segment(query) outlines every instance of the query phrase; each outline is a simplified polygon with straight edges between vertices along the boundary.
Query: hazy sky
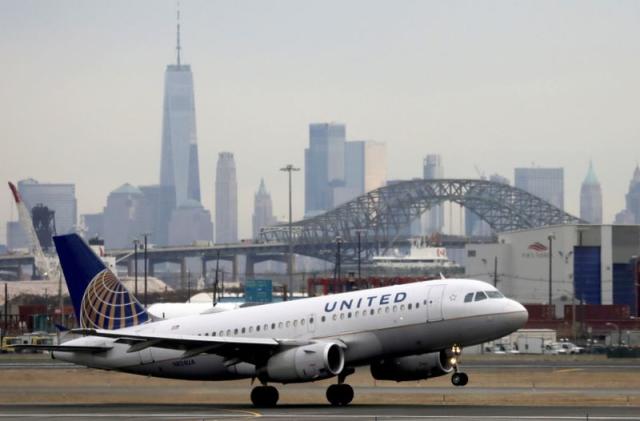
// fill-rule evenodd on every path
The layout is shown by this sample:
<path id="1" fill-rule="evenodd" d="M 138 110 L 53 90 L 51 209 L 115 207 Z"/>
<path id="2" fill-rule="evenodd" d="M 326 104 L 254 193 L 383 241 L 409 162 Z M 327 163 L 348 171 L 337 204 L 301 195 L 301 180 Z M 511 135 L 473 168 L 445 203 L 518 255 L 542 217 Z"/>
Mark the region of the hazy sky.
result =
<path id="1" fill-rule="evenodd" d="M 565 166 L 565 208 L 576 215 L 579 210 L 579 188 L 592 158 L 604 192 L 604 219 L 608 223 L 623 206 L 629 179 L 640 156 L 638 104 L 640 96 L 640 1 L 298 1 L 181 1 L 183 61 L 193 65 L 202 192 L 205 207 L 213 209 L 215 167 L 218 151 L 235 153 L 239 182 L 240 236 L 250 237 L 253 196 L 263 176 L 274 200 L 274 213 L 283 220 L 287 213 L 286 175 L 277 170 L 288 162 L 302 167 L 310 122 L 336 121 L 347 123 L 347 138 L 387 141 L 390 179 L 420 177 L 423 156 L 429 153 L 442 153 L 446 177 L 476 177 L 475 165 L 488 174 L 497 172 L 513 180 L 514 166 Z M 158 183 L 164 67 L 175 60 L 175 1 L 0 1 L 0 181 L 33 177 L 43 182 L 76 182 L 79 214 L 103 210 L 108 193 L 125 182 L 142 185 Z M 8 188 L 0 187 L 0 243 L 4 238 L 6 221 L 15 213 Z M 294 217 L 301 217 L 304 209 L 304 177 L 302 171 L 294 177 Z"/>

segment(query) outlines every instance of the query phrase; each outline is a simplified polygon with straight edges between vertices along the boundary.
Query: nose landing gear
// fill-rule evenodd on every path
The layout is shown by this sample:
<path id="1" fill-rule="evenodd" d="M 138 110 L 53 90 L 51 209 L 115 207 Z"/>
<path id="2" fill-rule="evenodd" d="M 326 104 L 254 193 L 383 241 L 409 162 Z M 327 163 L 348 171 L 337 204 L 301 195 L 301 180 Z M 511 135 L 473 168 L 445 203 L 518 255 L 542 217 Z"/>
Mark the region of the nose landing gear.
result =
<path id="1" fill-rule="evenodd" d="M 454 370 L 454 373 L 451 378 L 451 381 L 454 386 L 465 386 L 468 382 L 468 374 L 459 371 L 459 358 L 463 349 L 459 345 L 454 345 L 451 349 L 453 354 L 451 358 L 450 357 L 450 362 Z"/>

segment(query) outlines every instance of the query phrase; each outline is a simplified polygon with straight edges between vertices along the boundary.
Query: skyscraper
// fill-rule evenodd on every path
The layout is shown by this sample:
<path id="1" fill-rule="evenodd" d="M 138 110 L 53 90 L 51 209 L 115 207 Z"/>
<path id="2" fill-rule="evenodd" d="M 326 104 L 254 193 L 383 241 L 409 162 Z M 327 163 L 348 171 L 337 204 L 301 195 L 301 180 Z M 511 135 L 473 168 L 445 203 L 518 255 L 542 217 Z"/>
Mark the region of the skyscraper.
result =
<path id="1" fill-rule="evenodd" d="M 515 187 L 522 189 L 536 196 L 545 200 L 560 209 L 564 209 L 564 168 L 515 168 Z"/>
<path id="2" fill-rule="evenodd" d="M 215 191 L 215 207 L 216 211 L 215 220 L 215 239 L 216 243 L 230 243 L 237 242 L 238 238 L 237 229 L 238 220 L 237 201 L 237 191 L 236 168 L 233 153 L 227 152 L 219 153 L 216 170 Z"/>
<path id="3" fill-rule="evenodd" d="M 141 186 L 140 189 L 143 195 L 143 216 L 147 232 L 151 233 L 154 245 L 165 246 L 170 245 L 169 238 L 169 225 L 173 211 L 176 207 L 174 188 L 170 186 L 154 185 L 149 186 Z M 188 202 L 183 202 L 183 205 L 190 201 L 200 203 L 191 198 Z"/>
<path id="4" fill-rule="evenodd" d="M 626 197 L 626 206 L 627 210 L 633 214 L 634 224 L 640 224 L 640 166 L 637 165 L 634 171 L 632 180 L 630 181 L 628 194 L 627 192 Z"/>
<path id="5" fill-rule="evenodd" d="M 271 197 L 265 186 L 264 179 L 261 179 L 260 185 L 258 190 L 254 196 L 254 210 L 252 218 L 253 239 L 258 239 L 262 228 L 275 224 L 276 220 L 273 216 L 272 203 Z"/>
<path id="6" fill-rule="evenodd" d="M 104 235 L 105 247 L 110 248 L 127 248 L 132 247 L 133 240 L 139 238 L 141 234 L 147 231 L 144 220 L 143 205 L 144 196 L 141 190 L 130 184 L 126 183 L 110 193 L 107 199 L 107 204 L 104 210 Z"/>
<path id="7" fill-rule="evenodd" d="M 346 129 L 344 124 L 332 123 L 309 124 L 309 146 L 305 151 L 305 215 L 309 216 L 320 213 L 333 207 L 334 188 L 345 187 L 345 151 Z"/>
<path id="8" fill-rule="evenodd" d="M 427 234 L 442 233 L 444 226 L 444 205 L 440 204 L 433 207 L 424 214 L 422 218 L 424 229 Z M 444 178 L 444 169 L 442 165 L 442 160 L 440 154 L 428 154 L 423 161 L 423 177 L 425 180 L 438 179 Z"/>
<path id="9" fill-rule="evenodd" d="M 211 242 L 213 239 L 213 227 L 210 212 L 203 207 L 199 202 L 190 199 L 172 211 L 168 229 L 168 242 L 172 245 L 191 245 L 199 241 Z"/>
<path id="10" fill-rule="evenodd" d="M 386 185 L 387 173 L 386 146 L 385 142 L 369 141 L 349 141 L 344 143 L 345 149 L 344 160 L 345 164 L 344 175 L 344 182 L 343 186 L 333 188 L 332 197 L 332 208 L 353 199 L 367 192 Z"/>
<path id="11" fill-rule="evenodd" d="M 193 78 L 190 66 L 181 63 L 181 57 L 179 11 L 178 12 L 176 53 L 177 57 L 176 64 L 171 64 L 166 67 L 163 113 L 162 148 L 160 179 L 160 185 L 175 188 L 176 204 L 179 205 L 190 199 L 200 202 L 200 193 L 199 170 L 194 97 Z"/>
<path id="12" fill-rule="evenodd" d="M 592 162 L 590 162 L 587 174 L 581 186 L 580 201 L 580 218 L 592 224 L 602 224 L 602 196 L 601 187 L 594 170 Z"/>
<path id="13" fill-rule="evenodd" d="M 468 236 L 487 236 L 491 235 L 491 229 L 489 225 L 478 216 L 478 215 L 466 208 L 465 209 L 465 234 Z M 510 183 L 508 179 L 498 174 L 493 174 L 489 176 L 489 181 L 509 185 Z M 485 178 L 483 175 L 481 179 Z"/>
<path id="14" fill-rule="evenodd" d="M 41 204 L 54 211 L 55 225 L 57 234 L 65 234 L 75 232 L 77 223 L 77 201 L 75 195 L 75 185 L 68 183 L 41 183 L 33 179 L 26 179 L 18 182 L 18 189 L 26 206 L 31 213 L 35 206 Z"/>

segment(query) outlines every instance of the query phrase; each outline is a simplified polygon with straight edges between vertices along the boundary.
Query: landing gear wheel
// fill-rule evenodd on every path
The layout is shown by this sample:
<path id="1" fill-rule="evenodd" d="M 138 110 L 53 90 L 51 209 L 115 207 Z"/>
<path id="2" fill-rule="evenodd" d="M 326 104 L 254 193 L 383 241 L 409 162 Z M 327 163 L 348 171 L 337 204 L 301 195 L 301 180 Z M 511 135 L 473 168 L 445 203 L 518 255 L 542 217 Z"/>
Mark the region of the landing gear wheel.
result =
<path id="1" fill-rule="evenodd" d="M 468 382 L 468 376 L 466 373 L 462 372 L 457 372 L 459 373 L 454 373 L 451 378 L 451 381 L 454 386 L 465 386 Z"/>
<path id="2" fill-rule="evenodd" d="M 279 396 L 278 390 L 274 387 L 270 386 L 257 386 L 252 390 L 251 395 L 251 401 L 255 407 L 272 407 L 276 406 Z"/>
<path id="3" fill-rule="evenodd" d="M 347 384 L 335 384 L 328 387 L 326 394 L 327 400 L 334 406 L 346 406 L 353 400 L 354 394 L 353 388 Z"/>

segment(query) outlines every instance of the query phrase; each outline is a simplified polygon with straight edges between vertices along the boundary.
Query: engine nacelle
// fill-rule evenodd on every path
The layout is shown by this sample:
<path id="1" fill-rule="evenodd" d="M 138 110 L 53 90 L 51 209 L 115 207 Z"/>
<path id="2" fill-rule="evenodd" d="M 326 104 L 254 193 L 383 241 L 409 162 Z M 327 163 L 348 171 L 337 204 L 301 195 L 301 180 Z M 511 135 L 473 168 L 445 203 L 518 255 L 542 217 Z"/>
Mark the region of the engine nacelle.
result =
<path id="1" fill-rule="evenodd" d="M 320 342 L 312 344 L 293 348 L 279 353 L 271 357 L 263 367 L 258 370 L 258 376 L 267 380 L 285 383 L 301 382 L 305 381 L 325 379 L 339 374 L 344 369 L 344 352 L 341 346 L 334 342 Z"/>
<path id="2" fill-rule="evenodd" d="M 371 373 L 374 378 L 378 380 L 409 381 L 418 380 L 441 376 L 451 372 L 453 368 L 450 360 L 453 354 L 448 350 L 444 350 L 439 352 L 415 355 L 397 358 L 387 359 L 371 364 Z"/>

